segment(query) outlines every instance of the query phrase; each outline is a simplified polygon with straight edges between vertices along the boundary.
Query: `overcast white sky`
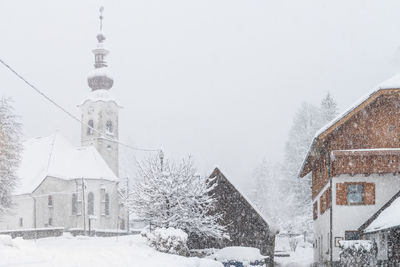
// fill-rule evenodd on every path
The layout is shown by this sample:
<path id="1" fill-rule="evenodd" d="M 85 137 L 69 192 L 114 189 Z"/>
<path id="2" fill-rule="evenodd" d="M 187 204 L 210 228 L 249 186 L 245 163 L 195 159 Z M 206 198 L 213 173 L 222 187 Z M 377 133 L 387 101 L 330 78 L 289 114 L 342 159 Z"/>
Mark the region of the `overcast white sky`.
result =
<path id="1" fill-rule="evenodd" d="M 329 90 L 337 100 L 342 111 L 380 82 L 400 70 L 400 1 L 363 1 L 289 0 L 265 1 L 257 0 L 190 0 L 68 1 L 18 1 L 4 0 L 0 2 L 0 56 L 44 91 L 76 115 L 81 115 L 76 106 L 89 91 L 86 80 L 88 74 L 93 68 L 93 56 L 90 50 L 95 47 L 98 28 L 98 7 L 104 4 L 104 27 L 107 38 L 107 47 L 112 51 L 107 59 L 115 81 L 112 90 L 124 107 L 120 114 L 120 139 L 141 147 L 163 147 L 167 155 L 176 158 L 189 154 L 193 155 L 202 173 L 209 173 L 216 164 L 231 177 L 234 183 L 245 188 L 252 170 L 264 157 L 272 161 L 281 160 L 293 115 L 302 101 L 317 103 Z M 24 125 L 25 137 L 46 136 L 57 129 L 74 143 L 79 144 L 80 126 L 40 97 L 0 65 L 1 95 L 14 97 L 16 110 Z"/>

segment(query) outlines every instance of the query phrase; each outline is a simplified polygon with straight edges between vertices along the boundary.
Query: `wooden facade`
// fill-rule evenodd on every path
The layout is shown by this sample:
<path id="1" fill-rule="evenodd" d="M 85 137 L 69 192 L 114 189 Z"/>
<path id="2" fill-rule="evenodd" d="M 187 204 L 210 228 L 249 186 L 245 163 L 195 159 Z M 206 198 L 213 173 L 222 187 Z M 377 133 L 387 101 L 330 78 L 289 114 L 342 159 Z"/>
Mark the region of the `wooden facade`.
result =
<path id="1" fill-rule="evenodd" d="M 300 175 L 302 177 L 312 170 L 312 198 L 314 199 L 329 181 L 329 176 L 332 177 L 342 174 L 363 174 L 368 175 L 374 173 L 382 174 L 387 173 L 396 173 L 400 172 L 400 89 L 381 89 L 370 95 L 370 97 L 354 108 L 316 137 L 306 160 L 303 165 Z"/>
<path id="2" fill-rule="evenodd" d="M 216 185 L 210 193 L 217 199 L 216 208 L 216 212 L 222 215 L 220 223 L 226 227 L 230 239 L 218 240 L 213 239 L 203 240 L 200 242 L 196 242 L 195 238 L 189 238 L 192 247 L 201 248 L 221 248 L 229 246 L 241 246 L 259 248 L 262 255 L 270 257 L 270 262 L 273 262 L 275 239 L 276 234 L 264 218 L 244 195 L 239 192 L 217 167 L 210 176 L 211 183 Z"/>

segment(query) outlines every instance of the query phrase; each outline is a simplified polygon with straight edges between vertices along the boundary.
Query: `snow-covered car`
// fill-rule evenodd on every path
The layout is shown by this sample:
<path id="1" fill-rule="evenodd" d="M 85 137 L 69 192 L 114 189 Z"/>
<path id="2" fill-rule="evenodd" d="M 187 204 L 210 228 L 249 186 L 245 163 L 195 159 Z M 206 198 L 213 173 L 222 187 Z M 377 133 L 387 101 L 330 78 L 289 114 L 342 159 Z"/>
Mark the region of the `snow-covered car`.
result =
<path id="1" fill-rule="evenodd" d="M 222 263 L 225 267 L 229 267 L 233 266 L 237 267 L 260 266 L 266 266 L 266 262 L 269 257 L 261 255 L 260 250 L 256 248 L 248 247 L 226 247 L 219 250 L 213 254 L 208 257 Z"/>

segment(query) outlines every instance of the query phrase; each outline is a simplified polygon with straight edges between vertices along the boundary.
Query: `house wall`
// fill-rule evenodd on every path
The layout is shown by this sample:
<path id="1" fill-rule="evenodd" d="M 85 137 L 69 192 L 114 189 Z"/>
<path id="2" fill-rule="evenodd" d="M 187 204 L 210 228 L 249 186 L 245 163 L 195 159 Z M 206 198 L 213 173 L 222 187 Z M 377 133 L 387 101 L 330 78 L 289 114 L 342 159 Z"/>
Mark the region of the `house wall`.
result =
<path id="1" fill-rule="evenodd" d="M 325 186 L 317 196 L 314 201 L 314 203 L 317 203 L 318 209 L 318 216 L 313 225 L 314 233 L 314 261 L 319 262 L 327 261 L 329 257 L 329 253 L 327 254 L 329 250 L 328 235 L 330 231 L 329 229 L 330 223 L 330 213 L 329 209 L 322 214 L 321 215 L 320 203 L 321 197 L 325 191 L 329 188 L 329 184 L 326 184 Z"/>
<path id="2" fill-rule="evenodd" d="M 14 196 L 13 199 L 17 207 L 11 212 L 15 213 L 4 216 L 4 222 L 0 223 L 0 230 L 35 228 L 35 216 L 36 218 L 36 228 L 57 227 L 62 227 L 66 229 L 84 229 L 84 218 L 86 225 L 86 229 L 88 229 L 89 221 L 87 205 L 88 205 L 88 196 L 89 192 L 93 192 L 94 196 L 94 213 L 95 219 L 92 219 L 92 229 L 109 230 L 116 230 L 120 211 L 119 200 L 117 189 L 117 183 L 112 181 L 95 179 L 84 179 L 85 189 L 85 216 L 83 216 L 83 209 L 82 205 L 78 205 L 78 214 L 72 214 L 72 194 L 77 193 L 79 200 L 82 200 L 82 180 L 65 180 L 52 177 L 47 177 L 31 195 Z M 109 215 L 102 214 L 101 207 L 101 188 L 104 188 L 106 193 L 110 195 Z M 24 217 L 24 227 L 19 227 L 19 217 Z M 50 194 L 53 199 L 53 205 L 49 207 L 48 198 Z M 53 220 L 52 225 L 49 225 L 49 217 Z M 34 198 L 36 203 L 36 209 L 34 203 Z M 36 217 L 34 213 L 35 209 L 36 211 Z"/>
<path id="3" fill-rule="evenodd" d="M 339 260 L 339 256 L 340 248 L 335 246 L 335 237 L 345 238 L 345 231 L 355 231 L 379 209 L 399 191 L 400 187 L 400 175 L 387 174 L 383 175 L 376 174 L 368 176 L 362 175 L 357 175 L 353 176 L 347 175 L 341 175 L 333 178 L 332 181 L 333 185 L 332 192 L 333 201 L 332 205 L 333 213 L 333 257 L 334 261 Z M 375 184 L 375 204 L 371 205 L 337 205 L 336 184 L 346 182 L 366 182 Z M 329 241 L 327 241 L 329 235 L 330 221 L 329 210 L 327 210 L 322 216 L 319 210 L 318 217 L 314 222 L 315 239 L 318 240 L 322 237 L 322 249 L 319 241 L 317 242 L 318 246 L 314 246 L 314 260 L 319 262 L 329 260 L 329 253 L 325 253 L 329 250 Z M 328 187 L 327 184 L 314 200 L 320 202 L 320 197 Z"/>
<path id="4" fill-rule="evenodd" d="M 30 229 L 34 228 L 33 216 L 34 206 L 33 199 L 27 194 L 22 195 L 13 197 L 13 201 L 14 203 L 12 208 L 0 218 L 0 230 L 5 230 L 26 229 Z M 19 224 L 20 217 L 23 221 L 22 228 Z"/>

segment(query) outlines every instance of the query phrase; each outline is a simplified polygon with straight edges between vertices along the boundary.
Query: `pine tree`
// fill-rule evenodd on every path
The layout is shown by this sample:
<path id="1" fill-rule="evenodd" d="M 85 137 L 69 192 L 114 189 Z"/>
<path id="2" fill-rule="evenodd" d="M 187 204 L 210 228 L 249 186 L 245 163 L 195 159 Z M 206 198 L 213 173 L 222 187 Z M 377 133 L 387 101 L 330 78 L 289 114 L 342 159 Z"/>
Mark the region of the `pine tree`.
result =
<path id="1" fill-rule="evenodd" d="M 205 236 L 218 238 L 222 238 L 225 228 L 218 223 L 220 215 L 212 212 L 215 204 L 215 199 L 208 193 L 214 188 L 209 186 L 206 179 L 197 174 L 196 170 L 190 157 L 184 160 L 178 165 L 173 164 L 168 161 L 162 162 L 158 157 L 154 157 L 139 165 L 139 175 L 142 179 L 133 187 L 133 191 L 130 197 L 130 201 L 131 209 L 135 211 L 135 215 L 148 221 L 156 227 L 161 227 L 166 228 L 171 227 L 183 230 L 189 235 L 194 234 L 198 236 Z"/>
<path id="2" fill-rule="evenodd" d="M 328 92 L 326 96 L 322 99 L 320 106 L 320 112 L 321 120 L 320 124 L 321 127 L 325 125 L 327 123 L 331 121 L 338 115 L 338 111 L 337 104 L 329 92 Z"/>
<path id="3" fill-rule="evenodd" d="M 318 130 L 337 116 L 337 104 L 328 92 L 326 96 L 322 100 L 319 108 L 309 103 L 303 103 L 295 115 L 292 126 L 289 133 L 289 138 L 286 144 L 285 153 L 285 159 L 284 172 L 288 180 L 292 181 L 290 186 L 293 196 L 293 202 L 289 206 L 293 209 L 294 219 L 289 227 L 293 231 L 300 233 L 305 230 L 311 233 L 312 229 L 312 212 L 311 189 L 312 181 L 311 174 L 299 179 L 298 174 L 315 135 Z"/>
<path id="4" fill-rule="evenodd" d="M 10 104 L 11 100 L 6 98 L 0 98 L 0 215 L 13 205 L 11 199 L 12 192 L 16 185 L 17 181 L 16 172 L 20 162 L 20 153 L 22 149 L 21 143 L 21 126 L 19 122 L 17 122 L 17 117 L 14 112 L 13 108 Z"/>
<path id="5" fill-rule="evenodd" d="M 264 216 L 270 220 L 269 222 L 280 226 L 284 225 L 288 218 L 286 212 L 286 202 L 279 202 L 278 199 L 288 199 L 287 193 L 284 189 L 284 183 L 283 185 L 282 175 L 280 175 L 280 165 L 274 165 L 264 159 L 253 171 L 252 178 L 255 183 L 250 195 L 252 201 Z"/>

